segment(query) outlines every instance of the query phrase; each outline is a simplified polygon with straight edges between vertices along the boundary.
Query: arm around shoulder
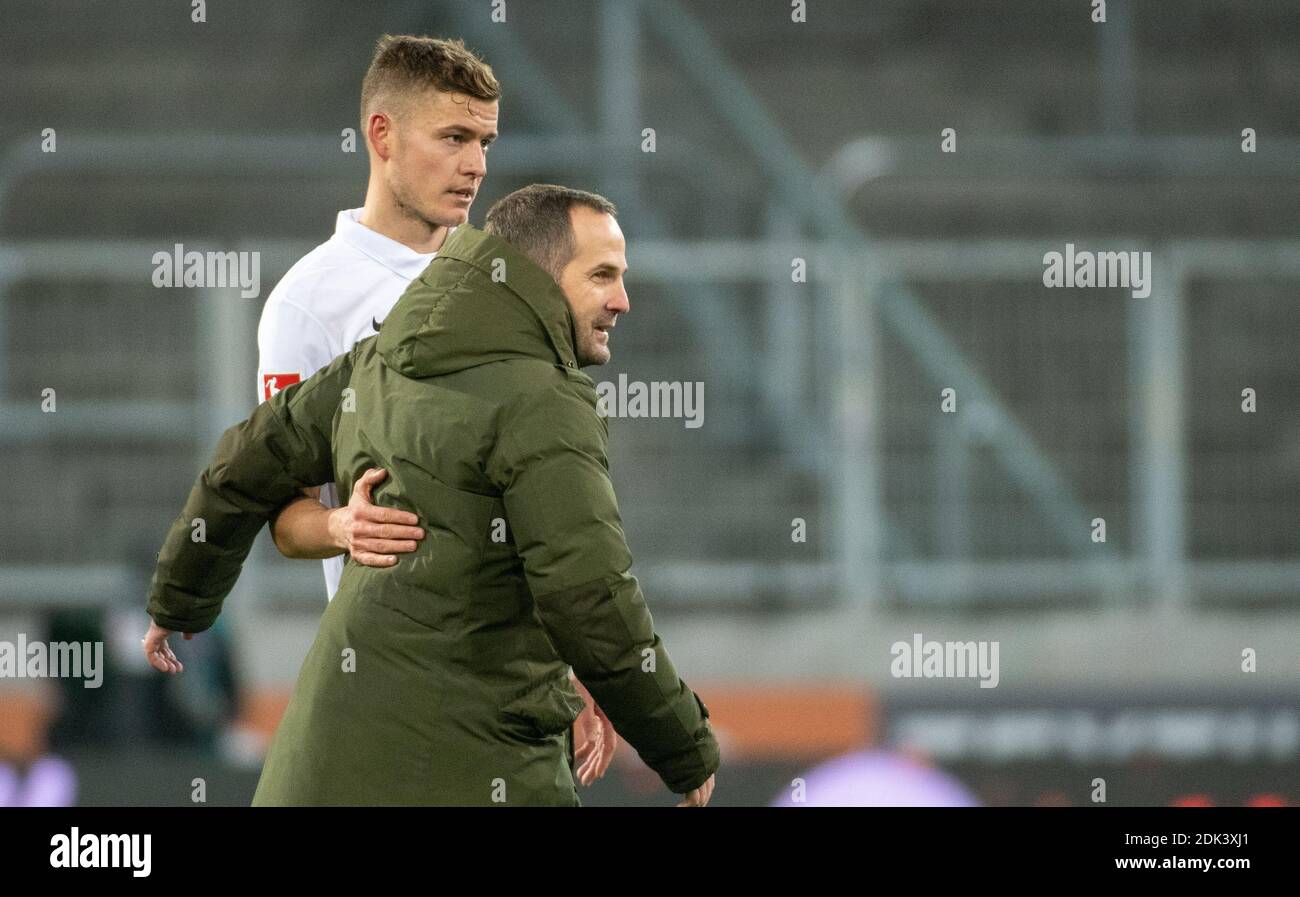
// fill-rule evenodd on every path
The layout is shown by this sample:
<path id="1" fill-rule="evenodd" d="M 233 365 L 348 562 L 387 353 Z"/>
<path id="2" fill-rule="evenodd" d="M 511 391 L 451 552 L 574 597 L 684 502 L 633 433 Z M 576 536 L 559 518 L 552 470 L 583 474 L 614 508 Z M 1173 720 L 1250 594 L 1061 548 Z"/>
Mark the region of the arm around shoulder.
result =
<path id="1" fill-rule="evenodd" d="M 211 626 L 227 593 L 233 588 L 258 531 L 284 504 L 301 495 L 303 489 L 332 480 L 331 438 L 333 417 L 352 374 L 352 353 L 342 355 L 308 380 L 282 391 L 258 407 L 249 418 L 227 429 L 221 436 L 210 464 L 198 475 L 182 511 L 167 534 L 150 587 L 148 611 L 160 626 L 174 631 L 199 632 Z"/>

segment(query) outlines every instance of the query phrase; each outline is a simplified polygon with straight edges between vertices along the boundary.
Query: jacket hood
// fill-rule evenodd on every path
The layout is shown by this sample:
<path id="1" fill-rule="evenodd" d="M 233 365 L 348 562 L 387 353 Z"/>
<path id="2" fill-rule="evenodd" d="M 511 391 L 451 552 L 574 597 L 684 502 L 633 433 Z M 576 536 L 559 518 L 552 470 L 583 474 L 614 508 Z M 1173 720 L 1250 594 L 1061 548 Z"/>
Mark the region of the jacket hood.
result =
<path id="1" fill-rule="evenodd" d="M 434 377 L 509 358 L 534 358 L 577 369 L 573 318 L 561 289 L 550 275 L 506 242 L 469 225 L 461 225 L 451 234 L 422 274 L 410 285 L 382 323 L 376 349 L 388 367 L 410 378 Z"/>

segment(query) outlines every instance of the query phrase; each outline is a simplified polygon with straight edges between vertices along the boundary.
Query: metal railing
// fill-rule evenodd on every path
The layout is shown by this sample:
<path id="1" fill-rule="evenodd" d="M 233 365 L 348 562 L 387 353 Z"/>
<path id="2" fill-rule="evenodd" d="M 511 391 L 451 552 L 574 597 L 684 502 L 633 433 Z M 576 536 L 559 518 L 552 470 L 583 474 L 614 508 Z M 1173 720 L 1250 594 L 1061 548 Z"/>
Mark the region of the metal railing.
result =
<path id="1" fill-rule="evenodd" d="M 916 327 L 927 352 L 952 357 L 946 344 L 925 342 L 937 326 L 890 315 L 889 289 L 912 280 L 978 282 L 1039 279 L 1046 240 L 975 243 L 919 241 L 878 243 L 866 266 L 862 254 L 829 244 L 809 247 L 809 276 L 840 325 L 834 375 L 819 390 L 831 415 L 813 438 L 821 440 L 837 474 L 821 482 L 820 501 L 832 511 L 838 539 L 834 553 L 803 562 L 771 562 L 758 557 L 723 559 L 705 564 L 661 559 L 657 574 L 702 598 L 740 599 L 765 577 L 795 589 L 825 588 L 838 583 L 844 600 L 875 601 L 891 591 L 917 604 L 961 603 L 983 590 L 1015 596 L 1100 594 L 1119 604 L 1139 591 L 1153 592 L 1165 609 L 1182 610 L 1197 591 L 1300 593 L 1300 560 L 1190 562 L 1187 556 L 1187 447 L 1182 350 L 1184 289 L 1190 278 L 1274 277 L 1300 281 L 1300 242 L 1172 241 L 1153 248 L 1158 274 L 1151 297 L 1116 299 L 1128 303 L 1131 411 L 1129 444 L 1138 460 L 1132 512 L 1146 534 L 1127 555 L 1106 545 L 1065 552 L 1060 558 L 987 561 L 978 558 L 916 557 L 903 546 L 882 547 L 888 527 L 877 490 L 889 472 L 880 456 L 879 355 L 870 336 L 884 326 Z M 73 434 L 88 442 L 136 435 L 189 444 L 199 469 L 223 428 L 247 415 L 256 360 L 251 335 L 258 302 L 238 298 L 236 291 L 207 289 L 197 298 L 200 311 L 192 345 L 173 349 L 194 359 L 204 391 L 193 403 L 117 400 L 41 414 L 35 401 L 0 403 L 0 442 L 17 445 Z M 0 244 L 0 282 L 80 279 L 147 285 L 153 242 L 72 240 Z M 630 248 L 642 277 L 664 283 L 670 295 L 684 282 L 752 283 L 789 274 L 771 261 L 788 248 L 768 242 L 643 242 Z M 113 601 L 115 591 L 138 587 L 138 578 L 119 565 L 31 567 L 6 558 L 0 568 L 0 602 L 38 605 L 94 594 Z M 1027 431 L 1001 444 L 1005 465 L 1028 491 L 1039 491 L 1045 520 L 1076 536 L 1062 544 L 1078 546 L 1091 513 L 1066 495 L 1067 487 L 1015 447 L 1033 439 Z M 962 438 L 985 442 L 1015 423 L 980 391 L 979 373 L 971 369 Z M 309 247 L 295 242 L 247 239 L 239 248 L 260 251 L 267 276 L 283 270 Z M 304 603 L 320 599 L 315 569 L 301 578 Z M 262 595 L 287 588 L 291 578 L 276 572 L 274 589 L 253 581 L 249 590 Z M 930 361 L 930 373 L 950 379 L 956 368 Z M 185 244 L 200 250 L 213 242 L 187 239 Z M 858 551 L 873 543 L 883 548 L 872 556 Z M 768 347 L 759 344 L 750 353 L 761 358 Z"/>

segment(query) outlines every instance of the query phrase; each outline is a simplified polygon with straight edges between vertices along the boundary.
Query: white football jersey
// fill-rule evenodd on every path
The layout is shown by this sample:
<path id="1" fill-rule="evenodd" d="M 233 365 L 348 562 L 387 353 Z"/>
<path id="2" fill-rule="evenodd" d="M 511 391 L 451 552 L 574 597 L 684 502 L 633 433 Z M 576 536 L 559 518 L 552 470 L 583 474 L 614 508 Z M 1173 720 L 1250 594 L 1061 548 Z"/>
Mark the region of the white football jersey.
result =
<path id="1" fill-rule="evenodd" d="M 372 336 L 411 281 L 420 275 L 437 253 L 420 253 L 359 223 L 360 209 L 339 211 L 333 236 L 294 264 L 271 292 L 264 306 L 258 329 L 259 364 L 257 386 L 259 403 L 287 386 L 307 378 L 366 337 Z M 328 601 L 336 594 L 347 555 L 323 559 Z M 329 508 L 341 505 L 333 483 L 321 487 L 320 501 Z"/>

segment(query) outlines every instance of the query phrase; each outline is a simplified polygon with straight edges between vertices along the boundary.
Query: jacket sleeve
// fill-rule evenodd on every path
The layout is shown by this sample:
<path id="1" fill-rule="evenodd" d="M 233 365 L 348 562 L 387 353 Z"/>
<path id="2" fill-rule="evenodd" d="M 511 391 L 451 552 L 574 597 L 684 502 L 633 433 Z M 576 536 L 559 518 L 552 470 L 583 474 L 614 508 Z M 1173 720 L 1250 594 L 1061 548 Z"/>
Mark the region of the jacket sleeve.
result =
<path id="1" fill-rule="evenodd" d="M 502 491 L 508 524 L 522 559 L 539 618 L 563 662 L 568 663 L 624 738 L 674 793 L 685 793 L 703 784 L 719 766 L 719 747 L 702 700 L 681 680 L 657 632 L 636 579 L 628 573 L 632 560 L 626 543 L 606 459 L 607 422 L 596 413 L 594 389 L 573 375 L 562 384 L 531 392 L 502 411 L 496 445 L 489 458 L 488 473 Z"/>
<path id="2" fill-rule="evenodd" d="M 227 429 L 220 438 L 210 465 L 197 477 L 183 509 L 166 536 L 149 591 L 148 612 L 158 625 L 177 632 L 200 632 L 210 627 L 220 612 L 222 602 L 234 586 L 258 532 L 286 503 L 300 495 L 303 488 L 333 481 L 331 440 L 334 416 L 352 375 L 354 351 L 340 356 L 306 381 L 290 386 L 263 403 L 246 420 Z"/>

